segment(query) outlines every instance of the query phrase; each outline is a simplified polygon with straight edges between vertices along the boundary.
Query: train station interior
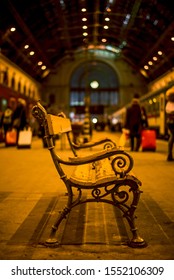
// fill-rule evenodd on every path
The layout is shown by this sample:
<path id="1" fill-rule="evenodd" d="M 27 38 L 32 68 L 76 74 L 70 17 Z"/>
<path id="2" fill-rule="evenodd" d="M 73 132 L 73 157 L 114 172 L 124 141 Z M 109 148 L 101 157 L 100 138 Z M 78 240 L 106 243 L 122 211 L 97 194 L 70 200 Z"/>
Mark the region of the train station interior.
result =
<path id="1" fill-rule="evenodd" d="M 174 194 L 172 189 L 174 180 L 174 152 L 168 157 L 170 133 L 167 122 L 166 106 L 168 99 L 168 92 L 174 93 L 174 17 L 172 1 L 164 0 L 42 0 L 1 0 L 0 13 L 0 171 L 0 260 L 174 260 Z M 148 149 L 143 148 L 143 134 L 138 152 L 131 148 L 130 136 L 124 128 L 126 113 L 137 93 L 139 105 L 146 109 L 148 126 L 144 129 L 154 133 L 154 144 Z M 25 104 L 26 116 L 26 125 L 23 130 L 31 132 L 31 143 L 19 147 L 18 136 L 15 143 L 7 144 L 2 120 L 8 106 L 15 111 L 20 100 Z M 61 169 L 64 163 L 66 168 Z"/>

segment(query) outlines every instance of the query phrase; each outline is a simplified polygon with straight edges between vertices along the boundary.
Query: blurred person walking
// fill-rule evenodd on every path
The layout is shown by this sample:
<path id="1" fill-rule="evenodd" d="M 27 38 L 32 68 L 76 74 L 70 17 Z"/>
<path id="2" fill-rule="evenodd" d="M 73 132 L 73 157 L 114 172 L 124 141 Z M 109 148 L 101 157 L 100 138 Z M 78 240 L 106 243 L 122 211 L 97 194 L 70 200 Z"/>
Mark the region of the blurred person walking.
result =
<path id="1" fill-rule="evenodd" d="M 129 135 L 130 139 L 131 151 L 139 151 L 139 150 L 141 143 L 141 138 L 142 124 L 142 120 L 141 116 L 142 112 L 141 111 L 141 107 L 139 103 L 139 94 L 135 93 L 133 98 L 132 101 L 131 106 L 127 108 L 125 122 L 124 128 L 129 130 L 130 134 Z"/>
<path id="2" fill-rule="evenodd" d="M 166 109 L 166 116 L 167 124 L 169 132 L 168 149 L 167 161 L 172 161 L 174 160 L 173 155 L 174 136 L 174 87 L 172 87 L 166 92 L 166 96 L 167 100 L 165 111 Z"/>
<path id="3" fill-rule="evenodd" d="M 7 131 L 11 130 L 12 126 L 12 120 L 13 112 L 12 108 L 8 105 L 3 114 L 2 115 L 0 126 L 2 127 L 4 131 L 4 135 L 5 141 L 6 143 L 6 137 Z"/>
<path id="4" fill-rule="evenodd" d="M 19 97 L 18 102 L 16 109 L 14 111 L 12 118 L 12 127 L 16 129 L 17 131 L 17 139 L 18 141 L 19 132 L 25 128 L 28 124 L 27 120 L 26 105 L 26 101 L 24 99 L 20 98 Z"/>
<path id="5" fill-rule="evenodd" d="M 144 106 L 141 106 L 141 117 L 142 129 L 147 129 L 148 127 L 148 120 L 146 111 Z"/>

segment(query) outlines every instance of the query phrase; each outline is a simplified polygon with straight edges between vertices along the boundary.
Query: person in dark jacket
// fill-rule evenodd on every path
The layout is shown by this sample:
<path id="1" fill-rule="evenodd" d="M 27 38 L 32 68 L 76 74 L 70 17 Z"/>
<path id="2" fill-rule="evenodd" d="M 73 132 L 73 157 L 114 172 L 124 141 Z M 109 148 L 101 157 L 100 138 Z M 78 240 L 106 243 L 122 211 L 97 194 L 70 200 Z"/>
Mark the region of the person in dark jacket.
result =
<path id="1" fill-rule="evenodd" d="M 8 105 L 5 111 L 2 115 L 1 121 L 0 123 L 0 127 L 2 127 L 4 131 L 4 134 L 6 140 L 6 137 L 7 131 L 11 129 L 12 127 L 12 119 L 13 111 L 11 107 L 9 106 L 11 105 Z"/>
<path id="2" fill-rule="evenodd" d="M 148 127 L 148 120 L 146 111 L 145 107 L 142 106 L 141 109 L 141 117 L 142 129 L 147 129 Z"/>
<path id="3" fill-rule="evenodd" d="M 167 125 L 169 133 L 168 148 L 168 152 L 167 161 L 174 161 L 173 153 L 174 139 L 174 87 L 171 87 L 166 93 L 167 101 L 165 111 L 166 111 L 166 115 Z"/>
<path id="4" fill-rule="evenodd" d="M 26 101 L 24 99 L 20 98 L 19 97 L 18 102 L 16 109 L 15 109 L 12 117 L 13 129 L 14 127 L 17 131 L 17 138 L 18 140 L 19 131 L 24 130 L 24 129 L 27 125 L 28 124 L 27 120 L 26 105 Z"/>
<path id="5" fill-rule="evenodd" d="M 141 111 L 141 107 L 139 103 L 139 95 L 137 94 L 135 94 L 133 98 L 131 106 L 127 108 L 125 121 L 125 125 L 124 127 L 129 130 L 130 134 L 130 137 L 131 151 L 139 151 L 139 150 L 141 143 L 141 134 L 142 126 Z"/>

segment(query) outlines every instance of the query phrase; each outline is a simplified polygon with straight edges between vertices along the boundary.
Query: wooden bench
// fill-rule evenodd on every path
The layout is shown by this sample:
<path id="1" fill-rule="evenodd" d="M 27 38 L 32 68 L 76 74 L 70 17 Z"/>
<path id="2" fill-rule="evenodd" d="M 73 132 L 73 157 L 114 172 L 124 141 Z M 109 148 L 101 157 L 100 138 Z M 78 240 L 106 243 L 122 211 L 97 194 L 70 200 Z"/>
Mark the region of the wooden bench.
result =
<path id="1" fill-rule="evenodd" d="M 132 239 L 127 243 L 132 247 L 143 247 L 147 245 L 144 239 L 139 236 L 138 231 L 135 225 L 135 211 L 139 201 L 140 195 L 142 191 L 138 188 L 141 186 L 141 182 L 132 174 L 133 162 L 133 158 L 126 152 L 122 149 L 117 147 L 115 143 L 110 139 L 106 138 L 95 142 L 90 142 L 76 145 L 71 139 L 71 135 L 72 129 L 70 120 L 62 113 L 57 116 L 48 114 L 41 104 L 38 101 L 32 110 L 33 116 L 39 121 L 40 125 L 44 126 L 45 136 L 49 150 L 58 173 L 61 179 L 66 186 L 68 198 L 66 207 L 59 214 L 53 226 L 52 227 L 50 235 L 45 244 L 48 246 L 54 246 L 57 242 L 56 233 L 61 222 L 74 207 L 83 203 L 92 202 L 103 202 L 108 203 L 121 210 L 129 225 L 132 233 Z M 65 133 L 72 152 L 68 159 L 64 159 L 59 156 L 54 144 L 54 136 L 58 134 L 63 134 Z M 102 150 L 96 153 L 91 154 L 87 156 L 78 156 L 78 150 L 94 147 L 99 145 L 103 145 Z M 66 176 L 63 166 L 69 166 L 74 167 L 71 176 Z M 88 192 L 88 196 L 83 196 L 83 191 Z"/>

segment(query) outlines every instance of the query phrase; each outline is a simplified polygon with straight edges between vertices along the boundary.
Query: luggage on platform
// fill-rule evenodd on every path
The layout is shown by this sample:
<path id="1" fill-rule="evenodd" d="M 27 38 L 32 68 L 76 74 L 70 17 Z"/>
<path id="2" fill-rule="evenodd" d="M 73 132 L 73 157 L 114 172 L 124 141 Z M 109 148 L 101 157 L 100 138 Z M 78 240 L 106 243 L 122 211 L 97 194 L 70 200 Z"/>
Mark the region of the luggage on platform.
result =
<path id="1" fill-rule="evenodd" d="M 6 146 L 16 146 L 17 142 L 17 130 L 15 129 L 10 129 L 12 130 L 8 130 L 6 134 L 6 137 L 5 142 Z"/>
<path id="2" fill-rule="evenodd" d="M 122 131 L 122 133 L 119 140 L 119 146 L 124 147 L 130 147 L 130 135 L 129 137 L 130 131 L 127 129 L 123 128 Z"/>
<path id="3" fill-rule="evenodd" d="M 17 148 L 31 148 L 32 136 L 32 132 L 30 127 L 29 127 L 25 129 L 20 131 L 19 134 L 17 146 Z"/>
<path id="4" fill-rule="evenodd" d="M 142 131 L 141 139 L 141 143 L 142 151 L 155 151 L 156 149 L 156 132 L 155 130 L 151 130 L 147 129 Z"/>

